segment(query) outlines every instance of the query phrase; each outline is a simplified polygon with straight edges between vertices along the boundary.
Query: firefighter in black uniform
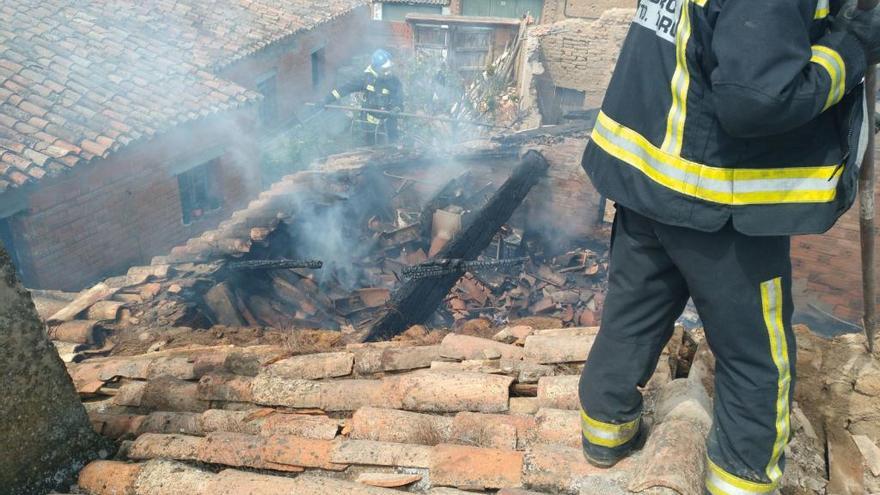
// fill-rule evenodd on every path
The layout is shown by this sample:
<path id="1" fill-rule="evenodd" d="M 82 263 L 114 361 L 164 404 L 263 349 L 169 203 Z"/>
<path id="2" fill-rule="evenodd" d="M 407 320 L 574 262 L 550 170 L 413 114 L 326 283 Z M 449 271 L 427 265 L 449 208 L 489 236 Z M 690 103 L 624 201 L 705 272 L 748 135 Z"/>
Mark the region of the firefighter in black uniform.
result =
<path id="1" fill-rule="evenodd" d="M 789 235 L 826 232 L 853 203 L 870 120 L 863 114 L 865 65 L 880 61 L 880 10 L 857 12 L 854 1 L 841 6 L 830 0 L 641 0 L 624 44 L 582 164 L 598 191 L 618 204 L 612 238 L 609 287 L 600 330 L 579 384 L 584 454 L 589 462 L 607 468 L 629 454 L 645 431 L 639 426 L 643 399 L 637 387 L 647 383 L 689 297 L 694 300 L 705 327 L 707 341 L 717 360 L 713 425 L 709 434 L 706 491 L 715 495 L 769 494 L 776 489 L 784 468 L 784 450 L 791 434 L 790 405 L 794 384 L 795 342 L 791 327 L 792 304 Z"/>
<path id="2" fill-rule="evenodd" d="M 364 93 L 364 110 L 355 124 L 359 126 L 366 136 L 366 145 L 376 144 L 377 136 L 385 134 L 389 143 L 395 143 L 399 138 L 397 117 L 382 114 L 369 112 L 370 109 L 398 112 L 403 110 L 403 96 L 402 85 L 398 77 L 393 74 L 393 63 L 388 52 L 380 49 L 375 51 L 372 57 L 371 63 L 360 76 L 332 90 L 330 94 L 324 99 L 324 104 L 331 104 L 352 93 L 360 92 Z"/>

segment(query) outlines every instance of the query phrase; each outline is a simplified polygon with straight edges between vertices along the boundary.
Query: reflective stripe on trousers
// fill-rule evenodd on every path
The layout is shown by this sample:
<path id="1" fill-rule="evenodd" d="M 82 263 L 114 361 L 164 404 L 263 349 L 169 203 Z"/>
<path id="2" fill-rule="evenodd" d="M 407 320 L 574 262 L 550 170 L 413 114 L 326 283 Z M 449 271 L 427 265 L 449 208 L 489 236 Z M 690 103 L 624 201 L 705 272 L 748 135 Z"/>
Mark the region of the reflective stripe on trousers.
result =
<path id="1" fill-rule="evenodd" d="M 639 429 L 640 417 L 634 420 L 626 423 L 618 424 L 607 423 L 596 420 L 590 417 L 581 409 L 580 413 L 581 417 L 581 425 L 584 438 L 592 444 L 604 447 L 613 448 L 621 446 L 625 444 L 634 438 Z"/>
<path id="2" fill-rule="evenodd" d="M 775 424 L 776 436 L 765 473 L 770 483 L 760 483 L 740 478 L 727 472 L 710 459 L 707 460 L 706 488 L 713 495 L 757 495 L 770 493 L 776 489 L 783 474 L 779 462 L 791 433 L 790 424 L 790 408 L 791 374 L 788 344 L 786 337 L 783 319 L 783 290 L 781 277 L 762 282 L 760 286 L 763 319 L 766 327 L 772 359 L 777 371 L 777 386 Z"/>

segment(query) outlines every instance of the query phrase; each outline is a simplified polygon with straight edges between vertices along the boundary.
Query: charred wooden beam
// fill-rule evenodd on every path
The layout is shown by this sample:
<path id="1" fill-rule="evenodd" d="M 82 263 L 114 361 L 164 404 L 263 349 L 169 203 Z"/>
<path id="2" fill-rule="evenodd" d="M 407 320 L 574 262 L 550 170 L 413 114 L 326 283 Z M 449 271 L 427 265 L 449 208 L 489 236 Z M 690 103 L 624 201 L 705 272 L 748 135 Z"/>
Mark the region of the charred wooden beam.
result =
<path id="1" fill-rule="evenodd" d="M 538 151 L 529 151 L 523 157 L 520 163 L 508 179 L 495 193 L 484 208 L 475 214 L 472 222 L 444 247 L 435 257 L 443 259 L 462 259 L 473 260 L 489 245 L 495 234 L 510 217 L 525 198 L 530 190 L 545 174 L 550 165 Z M 432 278 L 412 280 L 407 282 L 395 292 L 389 304 L 389 308 L 371 328 L 366 337 L 365 341 L 374 341 L 388 339 L 403 332 L 411 325 L 424 322 L 436 309 L 460 277 L 459 273 Z"/>

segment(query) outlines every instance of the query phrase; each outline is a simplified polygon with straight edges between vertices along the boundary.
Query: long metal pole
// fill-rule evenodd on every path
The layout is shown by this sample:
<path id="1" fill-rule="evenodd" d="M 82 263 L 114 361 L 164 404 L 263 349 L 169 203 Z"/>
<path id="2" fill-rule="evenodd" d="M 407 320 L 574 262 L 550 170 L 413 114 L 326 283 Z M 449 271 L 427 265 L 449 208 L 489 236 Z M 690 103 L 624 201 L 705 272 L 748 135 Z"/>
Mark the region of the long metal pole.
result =
<path id="1" fill-rule="evenodd" d="M 876 78 L 877 66 L 872 64 L 868 69 L 865 80 L 865 88 L 867 99 L 867 114 L 865 118 L 869 119 L 869 134 L 867 150 L 860 171 L 859 182 L 861 258 L 862 262 L 863 302 L 864 309 L 863 322 L 867 338 L 868 351 L 873 353 L 876 333 L 876 284 L 875 261 L 875 195 L 875 139 L 874 124 L 877 88 L 877 82 Z M 859 0 L 859 10 L 869 10 L 877 6 L 879 0 Z"/>
<path id="2" fill-rule="evenodd" d="M 366 111 L 372 114 L 385 115 L 406 118 L 412 118 L 435 121 L 458 124 L 472 125 L 490 128 L 507 129 L 509 127 L 470 121 L 466 121 L 445 117 L 425 115 L 401 112 L 396 112 L 384 110 L 338 105 L 326 104 L 321 107 L 328 109 L 333 109 L 355 111 Z M 313 103 L 307 103 L 308 106 L 319 106 Z"/>

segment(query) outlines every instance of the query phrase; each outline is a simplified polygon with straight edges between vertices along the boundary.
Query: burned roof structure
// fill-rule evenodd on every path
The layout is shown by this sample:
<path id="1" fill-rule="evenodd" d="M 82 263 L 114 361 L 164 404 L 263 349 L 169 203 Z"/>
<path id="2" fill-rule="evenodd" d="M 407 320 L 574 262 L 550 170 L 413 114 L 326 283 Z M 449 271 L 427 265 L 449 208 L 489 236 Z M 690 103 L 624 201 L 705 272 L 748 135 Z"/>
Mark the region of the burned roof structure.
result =
<path id="1" fill-rule="evenodd" d="M 251 319 L 289 311 L 313 318 L 328 309 L 356 310 L 340 316 L 367 315 L 388 297 L 338 280 L 322 287 L 317 275 L 296 268 L 284 276 L 262 274 L 276 297 L 226 278 L 215 278 L 225 265 L 242 261 L 306 258 L 303 227 L 311 222 L 325 238 L 336 239 L 322 214 L 370 189 L 372 203 L 357 202 L 341 211 L 375 243 L 355 279 L 392 280 L 398 271 L 384 272 L 381 265 L 411 266 L 438 250 L 446 224 L 432 227 L 427 250 L 418 254 L 421 210 L 402 207 L 389 199 L 414 197 L 454 218 L 458 209 L 437 205 L 425 190 L 447 190 L 448 196 L 480 206 L 486 199 L 475 191 L 492 191 L 526 148 L 540 148 L 554 165 L 542 182 L 564 181 L 556 165 L 575 161 L 590 126 L 572 125 L 465 144 L 443 156 L 416 150 L 376 148 L 329 157 L 310 170 L 286 177 L 219 226 L 143 266 L 89 289 L 48 318 L 54 338 L 93 342 L 89 351 L 66 347 L 70 374 L 97 430 L 122 446 L 114 459 L 90 463 L 79 475 L 79 490 L 91 495 L 129 494 L 344 493 L 361 494 L 424 493 L 432 495 L 497 494 L 658 493 L 701 494 L 706 438 L 711 421 L 714 362 L 702 332 L 677 329 L 645 388 L 648 441 L 638 453 L 608 471 L 591 467 L 581 456 L 577 384 L 598 327 L 568 312 L 584 315 L 591 301 L 601 301 L 602 286 L 586 282 L 605 271 L 604 253 L 567 252 L 529 272 L 515 274 L 516 286 L 499 299 L 490 275 L 465 273 L 445 302 L 447 311 L 468 320 L 533 282 L 538 304 L 528 298 L 527 313 L 552 316 L 455 326 L 453 331 L 415 326 L 393 341 L 362 343 L 353 317 L 339 322 L 342 331 L 302 331 L 303 320 L 283 323 L 285 338 L 235 342 Z M 867 360 L 846 370 L 847 389 L 862 390 L 852 411 L 837 400 L 803 396 L 793 410 L 794 439 L 782 488 L 791 494 L 822 491 L 839 457 L 824 458 L 825 442 L 842 449 L 839 441 L 814 427 L 823 407 L 847 419 L 867 459 L 876 436 L 876 361 Z M 798 326 L 802 379 L 816 382 L 842 366 L 835 348 Z M 190 331 L 206 339 L 174 341 L 182 330 L 162 327 L 203 322 L 207 327 L 226 310 L 237 323 Z M 518 213 L 565 200 L 564 188 L 557 187 L 536 203 L 526 202 Z M 514 235 L 491 247 L 504 251 L 530 242 Z M 472 177 L 456 187 L 454 163 L 466 163 Z M 340 298 L 350 307 L 320 301 L 344 287 L 356 289 Z M 104 325 L 111 333 L 111 343 L 101 348 L 94 330 Z M 833 473 L 831 483 L 855 481 Z M 840 342 L 853 348 L 864 344 L 851 339 Z"/>

